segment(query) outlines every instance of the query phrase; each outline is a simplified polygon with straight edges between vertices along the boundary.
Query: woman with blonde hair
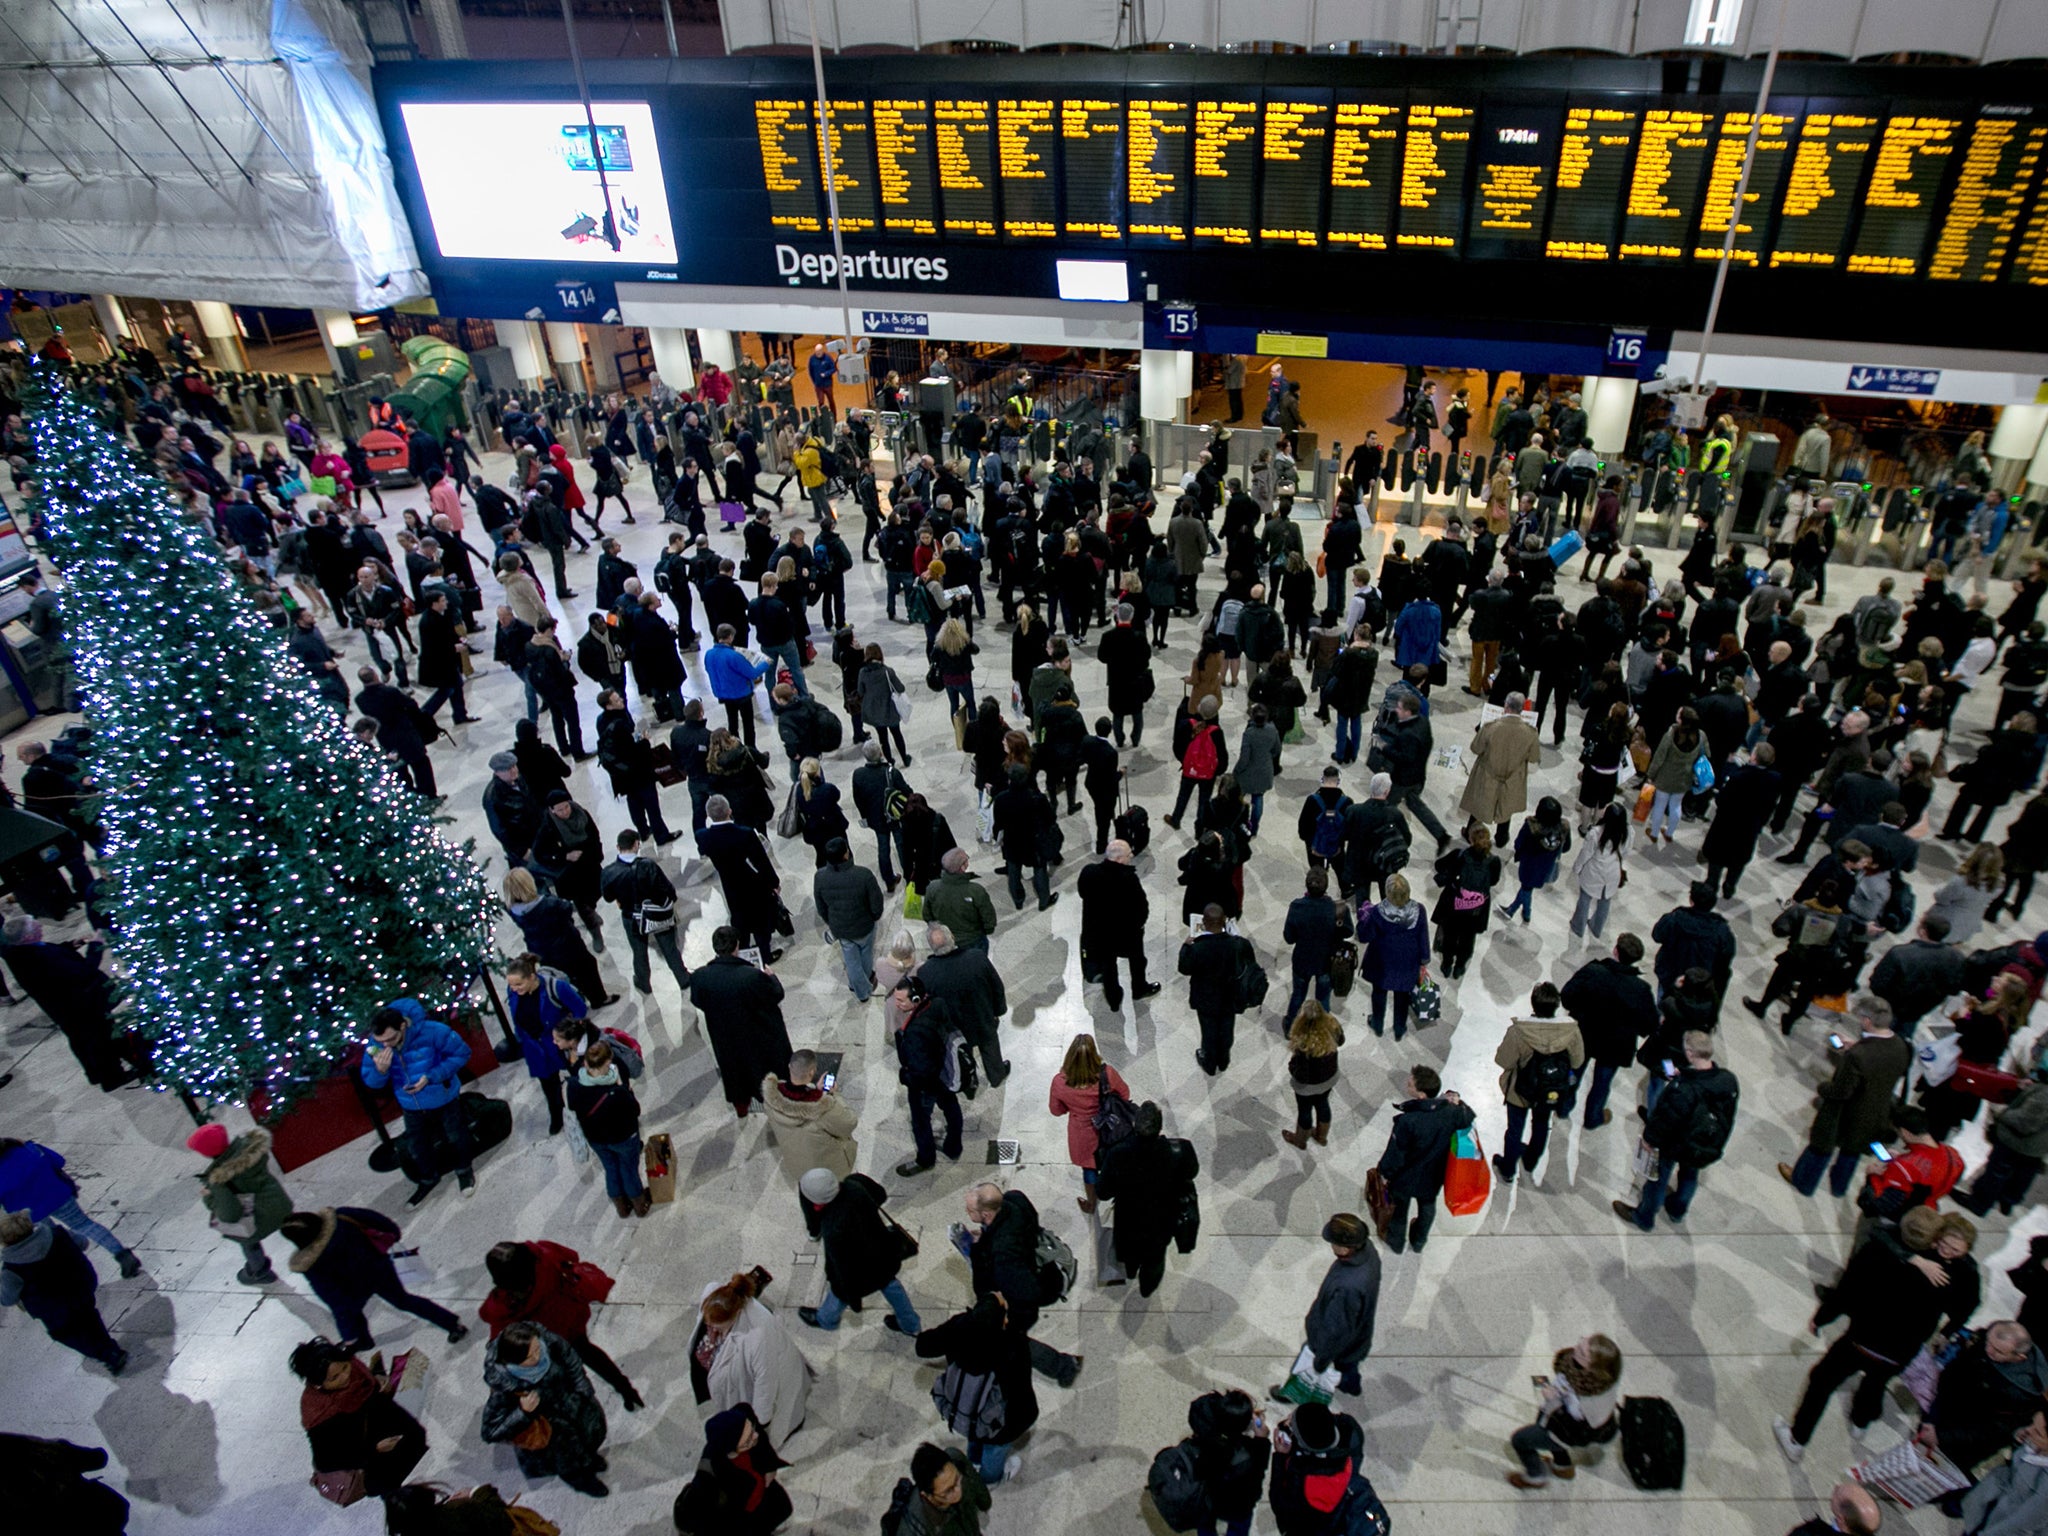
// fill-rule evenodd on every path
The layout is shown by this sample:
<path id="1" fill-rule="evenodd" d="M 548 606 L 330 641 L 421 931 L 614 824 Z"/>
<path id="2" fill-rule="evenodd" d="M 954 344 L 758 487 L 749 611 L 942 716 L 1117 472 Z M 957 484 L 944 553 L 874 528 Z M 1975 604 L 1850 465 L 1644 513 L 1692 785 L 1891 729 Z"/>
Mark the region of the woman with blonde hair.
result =
<path id="1" fill-rule="evenodd" d="M 1289 1028 L 1287 1043 L 1290 1049 L 1288 1070 L 1296 1100 L 1297 1116 L 1295 1129 L 1281 1131 L 1282 1139 L 1298 1150 L 1305 1150 L 1312 1134 L 1317 1145 L 1327 1145 L 1331 1118 L 1329 1100 L 1337 1075 L 1337 1053 L 1345 1039 L 1340 1023 L 1314 997 L 1303 1001 Z"/>
<path id="2" fill-rule="evenodd" d="M 1016 609 L 1016 621 L 1011 640 L 1011 668 L 1013 683 L 1027 713 L 1030 709 L 1028 687 L 1030 678 L 1037 668 L 1051 660 L 1052 630 L 1030 603 L 1019 603 Z"/>
<path id="3" fill-rule="evenodd" d="M 2026 1019 L 2030 1004 L 2028 983 L 2023 977 L 2009 972 L 1996 975 L 1984 997 L 1972 1000 L 1966 1012 L 1956 1017 L 1960 1064 L 1999 1069 L 2015 1034 Z M 1937 1086 L 1923 1087 L 1920 1101 L 1928 1116 L 1929 1134 L 1944 1142 L 1961 1126 L 1975 1121 L 1984 1100 L 1955 1086 L 1953 1078 Z"/>
<path id="4" fill-rule="evenodd" d="M 2000 848 L 1988 842 L 1979 844 L 1964 858 L 1956 874 L 1939 888 L 1926 915 L 1941 915 L 1948 923 L 1947 943 L 1967 946 L 1983 928 L 1989 906 L 2005 886 L 2005 858 Z"/>
<path id="5" fill-rule="evenodd" d="M 892 1047 L 895 1037 L 909 1022 L 910 1012 L 897 994 L 899 984 L 919 969 L 920 963 L 912 933 L 907 929 L 899 929 L 890 941 L 887 951 L 877 956 L 875 968 L 878 993 L 883 1000 L 885 1018 L 889 1024 Z"/>
<path id="6" fill-rule="evenodd" d="M 1620 1428 L 1617 1410 L 1623 1356 L 1611 1337 L 1595 1333 L 1556 1353 L 1549 1381 L 1542 1386 L 1538 1419 L 1511 1435 L 1510 1444 L 1522 1463 L 1522 1471 L 1507 1474 L 1510 1485 L 1526 1491 L 1546 1487 L 1552 1479 L 1569 1480 L 1575 1477 L 1574 1448 L 1613 1441 Z"/>
<path id="7" fill-rule="evenodd" d="M 815 757 L 806 757 L 800 764 L 797 786 L 798 810 L 804 841 L 813 848 L 816 868 L 823 869 L 828 863 L 827 847 L 835 839 L 846 840 L 849 824 L 841 803 L 840 791 L 825 778 L 821 762 Z"/>
<path id="8" fill-rule="evenodd" d="M 1083 548 L 1078 534 L 1070 531 L 1066 536 L 1064 549 L 1055 563 L 1052 575 L 1064 622 L 1064 630 L 1070 640 L 1078 641 L 1086 637 L 1089 621 L 1095 610 L 1101 579 L 1093 558 Z"/>
<path id="9" fill-rule="evenodd" d="M 1103 1061 L 1093 1034 L 1081 1032 L 1072 1039 L 1061 1068 L 1052 1079 L 1049 1092 L 1049 1113 L 1066 1118 L 1069 1160 L 1081 1171 L 1085 1195 L 1076 1201 L 1083 1213 L 1091 1213 L 1098 1207 L 1094 1189 L 1098 1179 L 1099 1130 L 1095 1122 L 1105 1087 L 1129 1107 L 1130 1093 L 1127 1085 L 1115 1069 Z"/>
<path id="10" fill-rule="evenodd" d="M 947 696 L 949 715 L 967 714 L 971 719 L 975 709 L 973 663 L 971 658 L 979 652 L 979 646 L 971 640 L 961 618 L 949 617 L 944 621 L 937 635 L 932 666 Z"/>
<path id="11" fill-rule="evenodd" d="M 795 1340 L 778 1316 L 759 1299 L 762 1272 L 758 1270 L 705 1286 L 700 1302 L 700 1319 L 689 1343 L 690 1374 L 695 1401 L 717 1413 L 743 1404 L 750 1405 L 763 1427 L 773 1427 L 777 1440 L 786 1442 L 804 1422 L 812 1373 Z"/>

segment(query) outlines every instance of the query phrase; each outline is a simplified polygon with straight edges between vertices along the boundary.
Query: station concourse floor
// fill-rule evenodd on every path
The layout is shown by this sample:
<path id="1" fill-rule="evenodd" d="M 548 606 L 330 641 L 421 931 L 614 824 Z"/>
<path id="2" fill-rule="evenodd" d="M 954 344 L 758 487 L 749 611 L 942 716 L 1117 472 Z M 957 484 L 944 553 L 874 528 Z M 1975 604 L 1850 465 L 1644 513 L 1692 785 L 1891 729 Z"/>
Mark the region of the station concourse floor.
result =
<path id="1" fill-rule="evenodd" d="M 967 1271 L 944 1237 L 970 1181 L 992 1174 L 1023 1190 L 1083 1259 L 1076 1295 L 1046 1312 L 1038 1336 L 1087 1360 L 1072 1391 L 1038 1381 L 1042 1410 L 1018 1485 L 999 1489 L 985 1529 L 998 1536 L 1162 1530 L 1141 1494 L 1152 1455 L 1184 1434 L 1187 1401 L 1217 1386 L 1264 1392 L 1285 1374 L 1329 1254 L 1317 1233 L 1330 1213 L 1360 1208 L 1410 1066 L 1429 1062 L 1478 1109 L 1482 1146 L 1498 1151 L 1505 1121 L 1493 1050 L 1535 982 L 1571 971 L 1684 899 L 1702 829 L 1688 822 L 1677 847 L 1635 852 L 1604 943 L 1571 940 L 1567 886 L 1540 893 L 1532 925 L 1494 923 L 1436 1025 L 1397 1045 L 1370 1035 L 1364 989 L 1337 1003 L 1346 1027 L 1330 1146 L 1299 1154 L 1278 1139 L 1294 1113 L 1277 1026 L 1289 970 L 1279 931 L 1302 870 L 1294 816 L 1327 758 L 1330 727 L 1289 749 L 1247 877 L 1247 928 L 1275 981 L 1267 1007 L 1241 1020 L 1232 1068 L 1212 1081 L 1193 1062 L 1196 1026 L 1173 965 L 1182 924 L 1174 868 L 1189 839 L 1159 825 L 1175 780 L 1167 718 L 1196 628 L 1176 618 L 1143 744 L 1127 755 L 1136 797 L 1154 811 L 1155 844 L 1137 863 L 1150 893 L 1150 964 L 1168 990 L 1115 1015 L 1080 979 L 1074 877 L 1090 856 L 1086 818 L 1071 818 L 1056 907 L 1012 912 L 990 850 L 974 847 L 971 773 L 923 680 L 912 629 L 882 619 L 880 566 L 858 564 L 847 582 L 857 632 L 884 644 L 913 697 L 911 779 L 951 820 L 1002 913 L 993 952 L 1012 1002 L 1001 1032 L 1015 1075 L 967 1106 L 969 1159 L 913 1181 L 894 1176 L 910 1137 L 879 1005 L 856 1006 L 811 902 L 808 849 L 774 839 L 800 934 L 779 966 L 794 1042 L 846 1052 L 844 1091 L 861 1116 L 860 1162 L 924 1246 L 904 1278 L 928 1325 L 968 1300 Z M 1608 1210 L 1628 1179 L 1640 1073 L 1623 1073 L 1608 1128 L 1559 1127 L 1546 1165 L 1467 1219 L 1440 1218 L 1426 1254 L 1389 1257 L 1363 1398 L 1338 1402 L 1364 1424 L 1366 1466 L 1402 1535 L 1779 1536 L 1813 1512 L 1858 1453 L 1832 1405 L 1801 1468 L 1787 1467 L 1770 1436 L 1825 1344 L 1805 1333 L 1813 1286 L 1846 1256 L 1853 1211 L 1832 1199 L 1802 1200 L 1774 1171 L 1801 1149 L 1828 1022 L 1816 1015 L 1786 1041 L 1730 1003 L 1719 1038 L 1744 1093 L 1731 1155 L 1707 1172 L 1688 1222 L 1643 1235 Z M 645 1220 L 621 1221 L 564 1140 L 547 1138 L 541 1095 L 516 1063 L 483 1082 L 515 1110 L 511 1141 L 481 1159 L 475 1198 L 444 1190 L 410 1210 L 403 1181 L 366 1170 L 367 1137 L 285 1177 L 300 1206 L 371 1204 L 397 1217 L 432 1275 L 419 1290 L 470 1315 L 485 1292 L 484 1252 L 505 1237 L 570 1243 L 620 1280 L 593 1329 L 649 1400 L 631 1416 L 599 1385 L 612 1433 L 607 1501 L 522 1477 L 509 1449 L 481 1444 L 483 1329 L 456 1347 L 412 1318 L 374 1306 L 371 1323 L 386 1352 L 422 1345 L 434 1366 L 423 1478 L 519 1493 L 571 1536 L 658 1536 L 703 1447 L 684 1354 L 703 1287 L 759 1263 L 817 1376 L 806 1425 L 783 1444 L 797 1532 L 868 1536 L 918 1440 L 945 1440 L 928 1394 L 934 1375 L 870 1308 L 827 1336 L 795 1322 L 823 1279 L 760 1115 L 734 1120 L 691 1012 L 658 964 L 650 998 L 632 992 L 615 916 L 604 972 L 626 1001 L 600 1018 L 635 1033 L 649 1050 L 644 1127 L 675 1137 L 681 1195 Z M 104 1314 L 135 1360 L 119 1380 L 56 1345 L 17 1310 L 0 1317 L 0 1427 L 108 1447 L 138 1536 L 316 1536 L 373 1529 L 377 1511 L 327 1506 L 313 1490 L 287 1352 L 333 1323 L 295 1278 L 256 1291 L 234 1282 L 239 1253 L 211 1233 L 197 1198 L 189 1116 L 168 1095 L 90 1090 L 60 1039 L 28 1004 L 0 1014 L 3 1128 L 66 1153 L 90 1211 L 136 1249 L 146 1273 L 124 1282 L 96 1250 Z M 1151 1299 L 1090 1284 L 1089 1229 L 1046 1091 L 1072 1036 L 1081 1029 L 1201 1157 L 1202 1238 Z M 1624 1393 L 1672 1399 L 1688 1429 L 1690 1466 L 1682 1493 L 1637 1492 L 1613 1450 L 1569 1485 L 1524 1495 L 1506 1485 L 1508 1434 L 1534 1417 L 1531 1379 L 1560 1347 L 1599 1330 L 1625 1352 Z M 469 694 L 480 721 L 435 752 L 452 835 L 493 849 L 478 803 L 489 753 L 509 746 L 522 695 L 485 649 Z M 1732 994 L 1755 993 L 1777 947 L 1767 926 L 1798 878 L 1768 839 L 1727 911 L 1742 944 Z M 1983 1320 L 2013 1315 L 2018 1299 L 2004 1275 L 2048 1222 L 2038 1207 L 1982 1224 Z M 682 884 L 686 959 L 703 962 L 724 904 L 681 842 L 662 858 Z M 631 482 L 639 524 L 606 523 L 646 574 L 665 541 L 641 472 Z M 1436 694 L 1438 742 L 1468 740 L 1479 706 L 1455 687 L 1467 647 L 1453 640 L 1453 686 Z M 610 836 L 628 820 L 593 761 L 575 768 L 574 789 Z M 1546 746 L 1531 792 L 1572 795 L 1577 712 L 1563 754 Z M 1835 568 L 1819 628 L 1875 583 L 1879 571 Z M 1953 845 L 1929 843 L 1917 883 L 1922 908 L 1958 861 Z M 984 688 L 1006 676 L 1007 635 L 983 629 Z M 1885 1531 L 1952 1532 L 1939 1514 L 1892 1510 Z M 1428 798 L 1450 822 L 1462 777 L 1433 768 Z M 1894 1402 L 1861 1454 L 1881 1452 L 1912 1426 Z M 998 1135 L 1021 1145 L 1015 1169 L 980 1167 L 981 1149 Z M 1102 704 L 1102 675 L 1091 659 L 1075 669 L 1087 714 Z M 1984 740 L 1989 702 L 1962 709 L 1964 755 Z M 1235 748 L 1244 695 L 1228 692 L 1224 717 Z M 594 555 L 576 555 L 570 579 L 588 594 Z M 2004 942 L 2036 930 L 2007 920 L 1979 942 Z M 848 747 L 828 767 L 843 786 L 859 757 Z M 1976 1167 L 1983 1133 L 1970 1126 L 1958 1143 Z M 664 796 L 671 823 L 687 825 L 681 790 Z M 414 490 L 387 495 L 393 531 Z M 64 722 L 17 732 L 12 749 Z"/>

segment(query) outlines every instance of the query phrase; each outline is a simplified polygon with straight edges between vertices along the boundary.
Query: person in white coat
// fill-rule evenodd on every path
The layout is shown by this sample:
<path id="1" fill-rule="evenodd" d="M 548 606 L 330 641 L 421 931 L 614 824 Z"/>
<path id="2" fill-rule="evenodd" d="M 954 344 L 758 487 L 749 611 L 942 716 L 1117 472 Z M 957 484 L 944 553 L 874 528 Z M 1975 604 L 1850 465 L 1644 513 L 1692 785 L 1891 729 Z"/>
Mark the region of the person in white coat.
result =
<path id="1" fill-rule="evenodd" d="M 1583 938 L 1589 928 L 1596 940 L 1602 935 L 1611 903 L 1627 879 L 1624 865 L 1631 839 L 1630 814 L 1620 803 L 1610 804 L 1602 814 L 1596 831 L 1584 841 L 1572 869 L 1578 888 L 1578 898 L 1569 926 L 1574 937 Z"/>
<path id="2" fill-rule="evenodd" d="M 764 1428 L 772 1429 L 775 1442 L 783 1447 L 804 1422 L 812 1373 L 797 1343 L 777 1315 L 759 1300 L 759 1291 L 767 1279 L 759 1269 L 705 1287 L 701 1300 L 700 1322 L 690 1341 L 690 1371 L 696 1400 L 716 1413 L 747 1403 Z"/>

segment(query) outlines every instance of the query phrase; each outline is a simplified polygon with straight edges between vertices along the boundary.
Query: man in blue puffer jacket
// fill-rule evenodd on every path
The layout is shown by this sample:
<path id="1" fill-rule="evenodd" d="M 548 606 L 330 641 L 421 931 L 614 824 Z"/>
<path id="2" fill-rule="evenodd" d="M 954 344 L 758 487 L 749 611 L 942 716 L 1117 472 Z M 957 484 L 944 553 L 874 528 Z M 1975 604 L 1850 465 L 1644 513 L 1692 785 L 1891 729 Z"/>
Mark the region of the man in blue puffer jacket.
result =
<path id="1" fill-rule="evenodd" d="M 413 1160 L 422 1175 L 407 1203 L 418 1206 L 439 1183 L 436 1142 L 445 1139 L 456 1167 L 459 1188 L 466 1197 L 475 1191 L 472 1150 L 459 1099 L 459 1073 L 470 1057 L 469 1045 L 450 1027 L 430 1018 L 416 999 L 402 998 L 376 1012 L 371 1022 L 372 1047 L 364 1053 L 361 1068 L 363 1081 L 374 1090 L 392 1086 L 400 1105 Z"/>

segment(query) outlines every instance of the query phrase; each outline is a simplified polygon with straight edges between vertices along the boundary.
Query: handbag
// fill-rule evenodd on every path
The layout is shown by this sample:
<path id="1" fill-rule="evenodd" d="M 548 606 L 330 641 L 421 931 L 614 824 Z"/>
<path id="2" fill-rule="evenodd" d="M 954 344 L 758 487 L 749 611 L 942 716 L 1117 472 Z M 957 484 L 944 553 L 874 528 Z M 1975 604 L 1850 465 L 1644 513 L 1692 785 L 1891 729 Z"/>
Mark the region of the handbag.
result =
<path id="1" fill-rule="evenodd" d="M 571 1295 L 587 1303 L 603 1303 L 615 1287 L 616 1280 L 592 1261 L 580 1260 L 563 1264 L 563 1278 Z"/>
<path id="2" fill-rule="evenodd" d="M 920 1254 L 920 1245 L 917 1239 L 885 1210 L 878 1211 L 891 1230 L 896 1248 L 896 1256 L 900 1262 L 907 1262 Z"/>
<path id="3" fill-rule="evenodd" d="M 1377 1238 L 1385 1242 L 1391 1219 L 1392 1203 L 1383 1174 L 1376 1167 L 1368 1170 L 1364 1191 L 1369 1215 Z"/>
<path id="4" fill-rule="evenodd" d="M 347 1471 L 315 1472 L 308 1480 L 324 1499 L 339 1506 L 346 1507 L 362 1500 L 366 1495 L 365 1473 L 361 1468 Z"/>
<path id="5" fill-rule="evenodd" d="M 1440 986 L 1432 980 L 1424 980 L 1411 993 L 1410 1020 L 1418 1028 L 1436 1023 L 1440 1019 L 1442 1010 L 1442 994 Z"/>
<path id="6" fill-rule="evenodd" d="M 1959 1059 L 1947 1084 L 1951 1090 L 1993 1104 L 2005 1104 L 2016 1096 L 2021 1084 L 2021 1078 L 1995 1067 Z"/>
<path id="7" fill-rule="evenodd" d="M 546 1448 L 552 1441 L 552 1423 L 545 1416 L 535 1415 L 511 1438 L 511 1444 L 521 1450 L 536 1451 Z"/>
<path id="8" fill-rule="evenodd" d="M 642 901 L 637 908 L 635 916 L 643 936 L 654 936 L 673 932 L 676 928 L 675 903 L 671 901 Z"/>
<path id="9" fill-rule="evenodd" d="M 786 938 L 794 936 L 795 931 L 793 919 L 786 905 L 778 897 L 773 924 L 776 935 Z"/>
<path id="10" fill-rule="evenodd" d="M 778 836 L 787 839 L 796 837 L 801 834 L 803 821 L 800 806 L 800 786 L 792 784 L 786 803 L 775 824 L 775 830 Z"/>
<path id="11" fill-rule="evenodd" d="M 1333 994 L 1348 997 L 1355 983 L 1358 958 L 1358 946 L 1349 939 L 1339 941 L 1332 951 L 1327 973 L 1331 983 Z"/>

